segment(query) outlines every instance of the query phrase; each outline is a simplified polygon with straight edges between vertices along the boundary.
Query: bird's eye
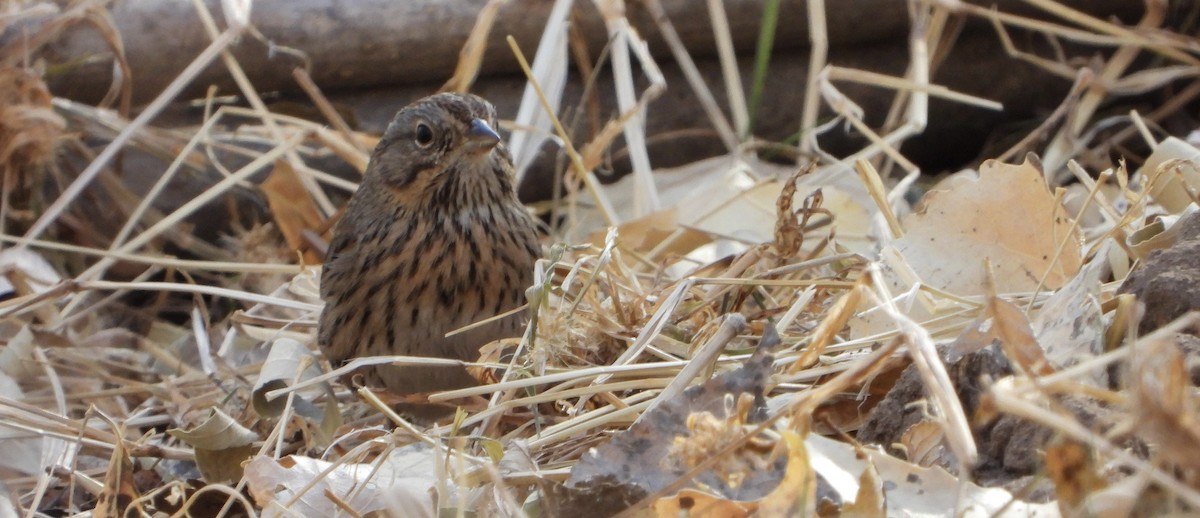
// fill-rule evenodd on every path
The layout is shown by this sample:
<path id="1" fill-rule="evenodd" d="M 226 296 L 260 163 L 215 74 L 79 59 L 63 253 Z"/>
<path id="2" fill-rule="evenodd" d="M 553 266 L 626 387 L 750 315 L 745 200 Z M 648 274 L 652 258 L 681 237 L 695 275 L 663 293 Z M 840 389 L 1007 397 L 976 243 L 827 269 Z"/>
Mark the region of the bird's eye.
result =
<path id="1" fill-rule="evenodd" d="M 423 147 L 429 146 L 433 141 L 434 137 L 432 129 L 426 123 L 419 123 L 416 128 L 416 143 Z"/>

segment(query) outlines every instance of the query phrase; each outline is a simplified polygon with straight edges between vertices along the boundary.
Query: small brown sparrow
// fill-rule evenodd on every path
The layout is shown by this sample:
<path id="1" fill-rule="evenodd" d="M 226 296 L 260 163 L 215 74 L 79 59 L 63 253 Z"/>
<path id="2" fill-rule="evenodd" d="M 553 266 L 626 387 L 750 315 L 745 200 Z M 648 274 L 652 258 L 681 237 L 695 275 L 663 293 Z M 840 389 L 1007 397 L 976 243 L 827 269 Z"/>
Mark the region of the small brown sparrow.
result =
<path id="1" fill-rule="evenodd" d="M 446 333 L 523 305 L 525 289 L 532 283 L 534 263 L 540 253 L 535 221 L 516 197 L 511 158 L 495 129 L 495 109 L 489 102 L 470 94 L 443 93 L 416 101 L 397 113 L 374 151 L 360 187 L 348 203 L 343 218 L 335 225 L 319 288 L 326 305 L 320 318 L 318 343 L 334 366 L 359 356 L 404 355 L 476 360 L 481 346 L 493 340 L 521 335 L 522 314 L 516 314 L 447 338 Z M 477 382 L 461 367 L 402 367 L 385 365 L 363 368 L 365 383 L 400 395 L 445 390 L 473 385 Z M 405 404 L 401 409 L 417 414 L 431 413 Z"/>

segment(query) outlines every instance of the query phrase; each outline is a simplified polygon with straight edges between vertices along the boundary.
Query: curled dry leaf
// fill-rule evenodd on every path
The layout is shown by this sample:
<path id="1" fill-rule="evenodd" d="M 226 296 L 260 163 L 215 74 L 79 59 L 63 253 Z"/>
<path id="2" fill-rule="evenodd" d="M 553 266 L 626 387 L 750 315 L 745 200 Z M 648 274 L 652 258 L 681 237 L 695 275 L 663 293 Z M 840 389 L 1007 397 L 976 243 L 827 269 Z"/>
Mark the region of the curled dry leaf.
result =
<path id="1" fill-rule="evenodd" d="M 799 169 L 782 185 L 782 189 L 776 203 L 776 210 L 777 216 L 775 225 L 773 246 L 780 257 L 791 257 L 796 255 L 803 243 L 805 224 L 812 211 L 793 211 L 792 207 L 798 182 L 802 175 L 810 173 L 816 165 L 811 163 L 808 167 Z M 809 204 L 809 200 L 813 199 L 813 206 L 819 206 L 823 196 L 819 188 L 803 200 L 806 208 Z M 798 213 L 803 213 L 804 222 L 800 220 Z"/>
<path id="2" fill-rule="evenodd" d="M 316 328 L 316 317 L 324 303 L 319 294 L 319 279 L 321 275 L 321 266 L 305 266 L 288 281 L 274 291 L 271 295 L 282 301 L 311 304 L 312 310 L 298 310 L 265 303 L 256 305 L 247 310 L 237 312 L 232 319 L 240 324 L 239 328 L 250 341 L 244 344 L 252 350 L 243 352 L 250 361 L 257 362 L 264 361 L 260 353 L 259 343 L 286 337 L 308 343 L 312 338 L 308 331 Z M 228 356 L 225 361 L 232 361 Z"/>
<path id="3" fill-rule="evenodd" d="M 169 434 L 194 447 L 197 466 L 208 483 L 232 482 L 242 478 L 242 462 L 249 458 L 255 451 L 254 443 L 258 440 L 258 435 L 240 424 L 219 409 L 213 409 L 209 419 L 191 430 L 175 429 L 169 430 Z"/>
<path id="4" fill-rule="evenodd" d="M 924 420 L 911 426 L 901 435 L 901 441 L 909 461 L 921 466 L 926 467 L 937 465 L 944 465 L 954 460 L 944 442 L 944 430 L 936 421 Z"/>
<path id="5" fill-rule="evenodd" d="M 288 402 L 288 397 L 269 398 L 267 394 L 271 391 L 288 387 L 298 382 L 313 378 L 321 375 L 315 355 L 304 344 L 289 338 L 282 338 L 273 342 L 269 353 L 260 371 L 252 392 L 253 404 L 255 409 L 261 416 L 276 417 L 282 413 Z M 315 389 L 296 394 L 292 402 L 296 411 L 302 415 L 319 419 L 321 415 L 320 411 L 313 406 L 308 396 L 315 396 L 319 394 L 320 388 Z"/>
<path id="6" fill-rule="evenodd" d="M 1182 222 L 1200 209 L 1197 204 L 1191 203 L 1178 215 L 1171 214 L 1154 216 L 1146 225 L 1127 236 L 1125 241 L 1134 258 L 1144 261 L 1154 251 L 1168 248 L 1180 240 L 1180 234 L 1184 226 Z"/>

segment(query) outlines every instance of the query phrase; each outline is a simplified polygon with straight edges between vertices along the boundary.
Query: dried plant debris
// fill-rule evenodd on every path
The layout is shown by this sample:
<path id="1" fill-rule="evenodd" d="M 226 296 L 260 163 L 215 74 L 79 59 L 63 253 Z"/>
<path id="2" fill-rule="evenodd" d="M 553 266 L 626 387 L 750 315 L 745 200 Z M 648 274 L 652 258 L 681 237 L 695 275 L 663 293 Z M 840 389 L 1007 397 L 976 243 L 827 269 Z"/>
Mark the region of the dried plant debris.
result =
<path id="1" fill-rule="evenodd" d="M 414 424 L 387 404 L 389 397 L 336 372 L 316 347 L 320 268 L 329 229 L 364 168 L 377 136 L 353 132 L 315 84 L 303 83 L 324 121 L 297 119 L 266 103 L 235 57 L 219 52 L 255 29 L 244 2 L 224 2 L 202 61 L 219 59 L 238 87 L 193 103 L 173 95 L 130 114 L 128 100 L 129 71 L 106 1 L 10 2 L 0 9 L 0 452 L 0 515 L 189 516 L 610 516 L 1101 516 L 1200 513 L 1200 336 L 1197 292 L 1200 250 L 1200 151 L 1193 112 L 1200 93 L 1191 34 L 1162 27 L 1164 2 L 1147 2 L 1139 26 L 1074 11 L 1079 2 L 1037 0 L 1043 18 L 962 3 L 912 1 L 904 77 L 847 68 L 842 61 L 814 52 L 795 144 L 761 141 L 746 103 L 724 98 L 710 77 L 665 83 L 661 60 L 614 2 L 599 2 L 611 44 L 595 63 L 579 43 L 571 0 L 559 0 L 537 51 L 521 107 L 501 113 L 516 163 L 528 166 L 545 150 L 561 151 L 562 195 L 536 207 L 547 227 L 521 334 L 486 344 L 468 364 L 479 385 L 420 396 L 460 410 L 436 423 Z M 908 140 L 930 127 L 930 97 L 971 110 L 1006 107 L 935 83 L 960 38 L 950 37 L 964 18 L 988 21 L 1011 58 L 1077 81 L 1058 109 L 1010 150 L 938 179 L 905 156 Z M 691 88 L 728 154 L 657 171 L 648 152 L 660 97 Z M 97 106 L 55 97 L 41 79 L 68 66 L 42 51 L 80 24 L 94 29 L 117 63 L 110 96 Z M 571 140 L 575 107 L 551 110 L 577 95 L 566 86 L 574 65 L 594 81 L 614 81 L 621 98 L 607 120 L 589 90 L 582 93 L 590 137 Z M 448 88 L 467 89 L 478 71 L 494 67 L 480 43 L 498 36 L 490 17 L 509 7 L 490 1 Z M 166 129 L 159 110 L 172 98 L 205 117 L 194 126 Z M 597 176 L 618 155 L 628 157 L 635 173 L 604 186 Z M 1009 38 L 1017 29 L 1061 45 L 1043 57 Z M 841 127 L 865 145 L 836 154 L 820 145 Z M 894 92 L 886 114 L 846 82 Z M 737 62 L 723 65 L 725 87 L 742 84 Z M 691 60 L 675 38 L 665 37 L 671 60 Z M 825 44 L 825 26 L 815 17 L 808 28 L 816 44 Z M 730 29 L 714 24 L 717 48 L 729 50 Z M 354 359 L 362 364 L 425 361 L 387 356 Z M 652 17 L 662 35 L 675 31 L 666 15 Z M 174 78 L 203 92 L 203 75 Z M 198 25 L 214 13 L 197 1 Z M 1120 115 L 1098 120 L 1099 106 Z"/>
<path id="2" fill-rule="evenodd" d="M 896 448 L 915 439 L 911 436 L 907 442 L 905 436 L 916 432 L 911 430 L 932 418 L 929 407 L 925 400 L 925 390 L 916 367 L 911 366 L 906 369 L 883 400 L 872 409 L 862 427 L 858 430 L 856 437 L 860 442 L 884 446 L 896 454 L 914 461 L 921 457 L 928 457 L 927 452 L 905 452 Z M 993 345 L 988 345 L 982 348 L 960 356 L 946 363 L 957 391 L 957 395 L 969 417 L 974 414 L 979 407 L 984 388 L 981 383 L 1011 374 L 1011 366 L 999 348 Z M 960 469 L 948 452 L 937 456 L 937 465 L 952 470 Z"/>
<path id="3" fill-rule="evenodd" d="M 295 513 L 311 516 L 332 516 L 347 508 L 363 513 L 383 512 L 389 516 L 433 516 L 431 493 L 439 477 L 441 455 L 427 445 L 417 444 L 395 449 L 369 462 L 360 463 L 327 461 L 301 456 L 289 456 L 277 460 L 260 454 L 246 464 L 246 481 L 250 493 L 263 510 L 263 516 L 290 516 Z M 442 498 L 451 500 L 459 496 L 443 493 Z M 442 486 L 441 491 L 454 491 L 454 487 Z"/>
<path id="4" fill-rule="evenodd" d="M 65 128 L 65 121 L 51 107 L 51 95 L 40 78 L 32 70 L 0 65 L 0 171 L 5 179 L 6 203 L 17 203 L 17 206 L 7 208 L 24 211 L 33 210 L 30 204 L 35 194 L 40 194 L 39 189 L 45 171 L 41 168 L 52 159 L 57 140 Z M 15 216 L 10 212 L 7 217 Z"/>
<path id="5" fill-rule="evenodd" d="M 1189 324 L 1175 332 L 1156 333 L 1139 342 L 1130 375 L 1132 420 L 1137 423 L 1136 434 L 1155 445 L 1163 452 L 1170 452 L 1168 463 L 1193 472 L 1200 470 L 1200 451 L 1194 447 L 1200 443 L 1200 394 L 1195 383 L 1188 376 L 1184 354 L 1176 342 L 1176 334 L 1200 335 L 1200 314 L 1194 312 L 1180 321 Z"/>
<path id="6" fill-rule="evenodd" d="M 645 414 L 633 426 L 582 456 L 562 490 L 556 492 L 555 514 L 604 516 L 621 510 L 649 495 L 668 490 L 672 493 L 687 489 L 696 489 L 725 500 L 754 501 L 764 498 L 780 484 L 788 468 L 788 455 L 780 453 L 781 441 L 768 435 L 752 436 L 755 425 L 763 421 L 766 409 L 763 398 L 774 357 L 770 351 L 779 345 L 779 337 L 768 327 L 753 356 L 741 367 L 719 375 L 700 385 L 691 387 L 675 398 L 661 403 Z"/>
<path id="7" fill-rule="evenodd" d="M 1034 157 L 1019 165 L 986 161 L 978 172 L 967 170 L 951 175 L 934 186 L 917 205 L 914 213 L 901 219 L 903 234 L 880 249 L 885 278 L 893 294 L 907 293 L 922 285 L 959 296 L 983 295 L 990 286 L 1003 293 L 1056 289 L 1072 278 L 1081 266 L 1081 241 L 1078 228 L 1050 189 Z M 880 333 L 891 326 L 891 321 L 879 312 L 866 312 L 851 323 L 857 337 Z M 930 301 L 926 294 L 910 294 L 921 300 L 905 304 L 906 314 L 919 320 L 935 316 L 939 303 Z"/>

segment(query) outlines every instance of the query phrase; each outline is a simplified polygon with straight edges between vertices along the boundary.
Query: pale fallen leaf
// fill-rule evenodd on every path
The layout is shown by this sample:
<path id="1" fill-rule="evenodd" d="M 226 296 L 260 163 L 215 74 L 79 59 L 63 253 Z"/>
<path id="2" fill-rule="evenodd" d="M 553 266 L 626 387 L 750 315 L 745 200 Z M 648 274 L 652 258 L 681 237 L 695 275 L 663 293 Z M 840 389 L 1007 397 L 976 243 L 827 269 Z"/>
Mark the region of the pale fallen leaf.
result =
<path id="1" fill-rule="evenodd" d="M 329 498 L 335 496 L 360 513 L 364 514 L 383 510 L 382 488 L 370 478 L 372 466 L 361 464 L 344 464 L 335 467 L 332 463 L 302 456 L 293 455 L 277 460 L 264 456 L 255 457 L 245 466 L 245 479 L 250 493 L 262 508 L 264 517 L 285 516 L 332 516 L 341 509 Z M 426 502 L 425 508 L 431 507 L 432 502 Z"/>
<path id="2" fill-rule="evenodd" d="M 871 449 L 856 450 L 853 446 L 811 433 L 806 441 L 813 469 L 822 476 L 845 501 L 856 497 L 860 488 L 861 474 L 872 465 L 877 469 L 884 486 L 889 514 L 913 517 L 941 517 L 945 516 L 986 517 L 1002 516 L 1023 517 L 1056 517 L 1060 515 L 1056 502 L 1039 504 L 1016 501 L 1012 494 L 1001 488 L 983 488 L 954 476 L 939 467 L 923 468 Z"/>
<path id="3" fill-rule="evenodd" d="M 1082 270 L 1076 277 L 1057 291 L 1046 301 L 1032 323 L 1033 331 L 1039 344 L 1044 348 L 1046 357 L 1055 367 L 1062 368 L 1077 364 L 1103 352 L 1105 331 L 1107 324 L 1100 305 L 1100 279 L 1106 265 L 1107 245 Z M 1107 372 L 1103 369 L 1092 369 L 1085 379 L 1094 386 L 1107 387 Z"/>
<path id="4" fill-rule="evenodd" d="M 680 226 L 699 230 L 717 236 L 736 238 L 739 242 L 764 243 L 773 239 L 776 220 L 776 203 L 785 181 L 796 171 L 795 166 L 782 166 L 738 155 L 723 155 L 676 167 L 656 170 L 653 176 L 661 207 L 675 210 L 674 217 Z M 861 185 L 851 177 L 826 184 L 815 184 L 802 176 L 794 198 L 800 201 L 818 188 L 822 189 L 825 198 L 822 206 L 834 213 L 838 241 L 851 250 L 865 252 L 871 248 L 870 201 Z M 635 182 L 630 176 L 605 187 L 605 193 L 623 221 L 634 217 Z M 711 262 L 719 255 L 740 251 L 724 248 L 711 250 L 706 254 L 692 254 L 693 258 L 701 263 Z M 602 222 L 599 214 L 585 208 L 580 210 L 579 221 Z M 590 234 L 599 230 L 599 224 L 581 229 Z"/>
<path id="5" fill-rule="evenodd" d="M 686 256 L 700 247 L 711 242 L 711 237 L 697 230 L 680 227 L 678 219 L 679 208 L 669 208 L 638 218 L 624 222 L 617 227 L 622 247 L 644 253 L 654 252 L 652 259 L 657 257 Z M 587 240 L 597 247 L 604 247 L 609 229 L 598 229 Z M 638 260 L 633 257 L 625 257 L 626 261 L 633 264 Z"/>
<path id="6" fill-rule="evenodd" d="M 378 512 L 391 511 L 393 516 L 433 517 L 435 504 L 429 492 L 436 483 L 440 488 L 455 491 L 450 481 L 439 484 L 438 464 L 443 461 L 442 456 L 430 447 L 418 444 L 394 450 L 384 459 L 369 464 L 357 463 L 338 464 L 296 455 L 277 460 L 262 456 L 256 457 L 246 465 L 246 480 L 250 493 L 262 508 L 264 517 L 291 516 L 333 516 L 342 509 L 331 498 L 336 498 L 361 515 Z M 454 494 L 442 494 L 443 501 L 456 501 Z"/>
<path id="7" fill-rule="evenodd" d="M 1044 278 L 1047 289 L 1056 289 L 1078 272 L 1081 262 L 1081 240 L 1065 210 L 1057 204 L 1038 168 L 1028 161 L 1020 165 L 1011 165 L 989 160 L 982 165 L 978 174 L 968 171 L 956 174 L 939 184 L 923 201 L 924 210 L 903 218 L 905 235 L 892 243 L 925 284 L 960 295 L 983 295 L 986 276 L 985 259 L 991 262 L 997 291 L 1001 293 L 1034 291 Z"/>
<path id="8" fill-rule="evenodd" d="M 43 440 L 24 430 L 6 427 L 0 420 L 0 451 L 6 452 L 0 458 L 0 480 L 10 479 L 13 472 L 18 473 L 22 476 L 35 475 L 42 471 L 41 459 L 43 448 Z M 15 401 L 24 401 L 25 395 L 16 381 L 4 372 L 0 370 L 0 398 L 9 399 Z M 3 509 L 0 505 L 0 516 L 3 516 Z"/>
<path id="9" fill-rule="evenodd" d="M 1116 517 L 1136 516 L 1135 508 L 1153 486 L 1149 477 L 1139 471 L 1130 476 L 1119 480 L 1106 487 L 1086 495 L 1083 505 L 1078 510 L 1077 516 Z"/>
<path id="10" fill-rule="evenodd" d="M 736 197 L 720 202 L 723 196 L 716 192 L 697 192 L 695 197 L 682 205 L 681 220 L 688 225 L 716 235 L 734 237 L 750 243 L 764 243 L 773 240 L 777 216 L 776 204 L 784 185 L 782 181 L 770 180 L 749 188 Z M 836 231 L 838 241 L 851 251 L 862 252 L 869 250 L 872 245 L 870 238 L 871 217 L 866 205 L 838 186 L 820 186 L 805 184 L 802 177 L 794 196 L 794 206 L 800 207 L 802 200 L 820 188 L 823 195 L 822 207 L 832 212 L 835 218 L 832 226 Z"/>
<path id="11" fill-rule="evenodd" d="M 1063 204 L 1070 216 L 1079 222 L 1079 226 L 1088 237 L 1101 235 L 1111 230 L 1115 222 L 1111 221 L 1098 201 L 1101 197 L 1111 203 L 1115 200 L 1120 200 L 1122 196 L 1122 191 L 1120 186 L 1114 182 L 1107 182 L 1097 187 L 1098 191 L 1094 196 L 1088 187 L 1080 183 L 1070 184 L 1065 187 L 1066 191 L 1063 197 Z"/>
<path id="12" fill-rule="evenodd" d="M 1073 277 L 1080 267 L 1082 259 L 1081 236 L 1062 206 L 1057 203 L 1038 167 L 1029 161 L 1017 166 L 988 160 L 982 165 L 978 173 L 968 170 L 947 177 L 923 198 L 916 211 L 901 219 L 905 234 L 879 251 L 884 278 L 893 296 L 905 294 L 897 303 L 903 313 L 921 322 L 935 315 L 941 306 L 927 294 L 915 292 L 915 288 L 924 285 L 959 296 L 985 296 L 989 277 L 993 279 L 996 293 L 1004 294 L 1057 289 Z M 856 338 L 891 330 L 892 321 L 875 312 L 865 312 L 851 321 L 851 335 Z"/>

